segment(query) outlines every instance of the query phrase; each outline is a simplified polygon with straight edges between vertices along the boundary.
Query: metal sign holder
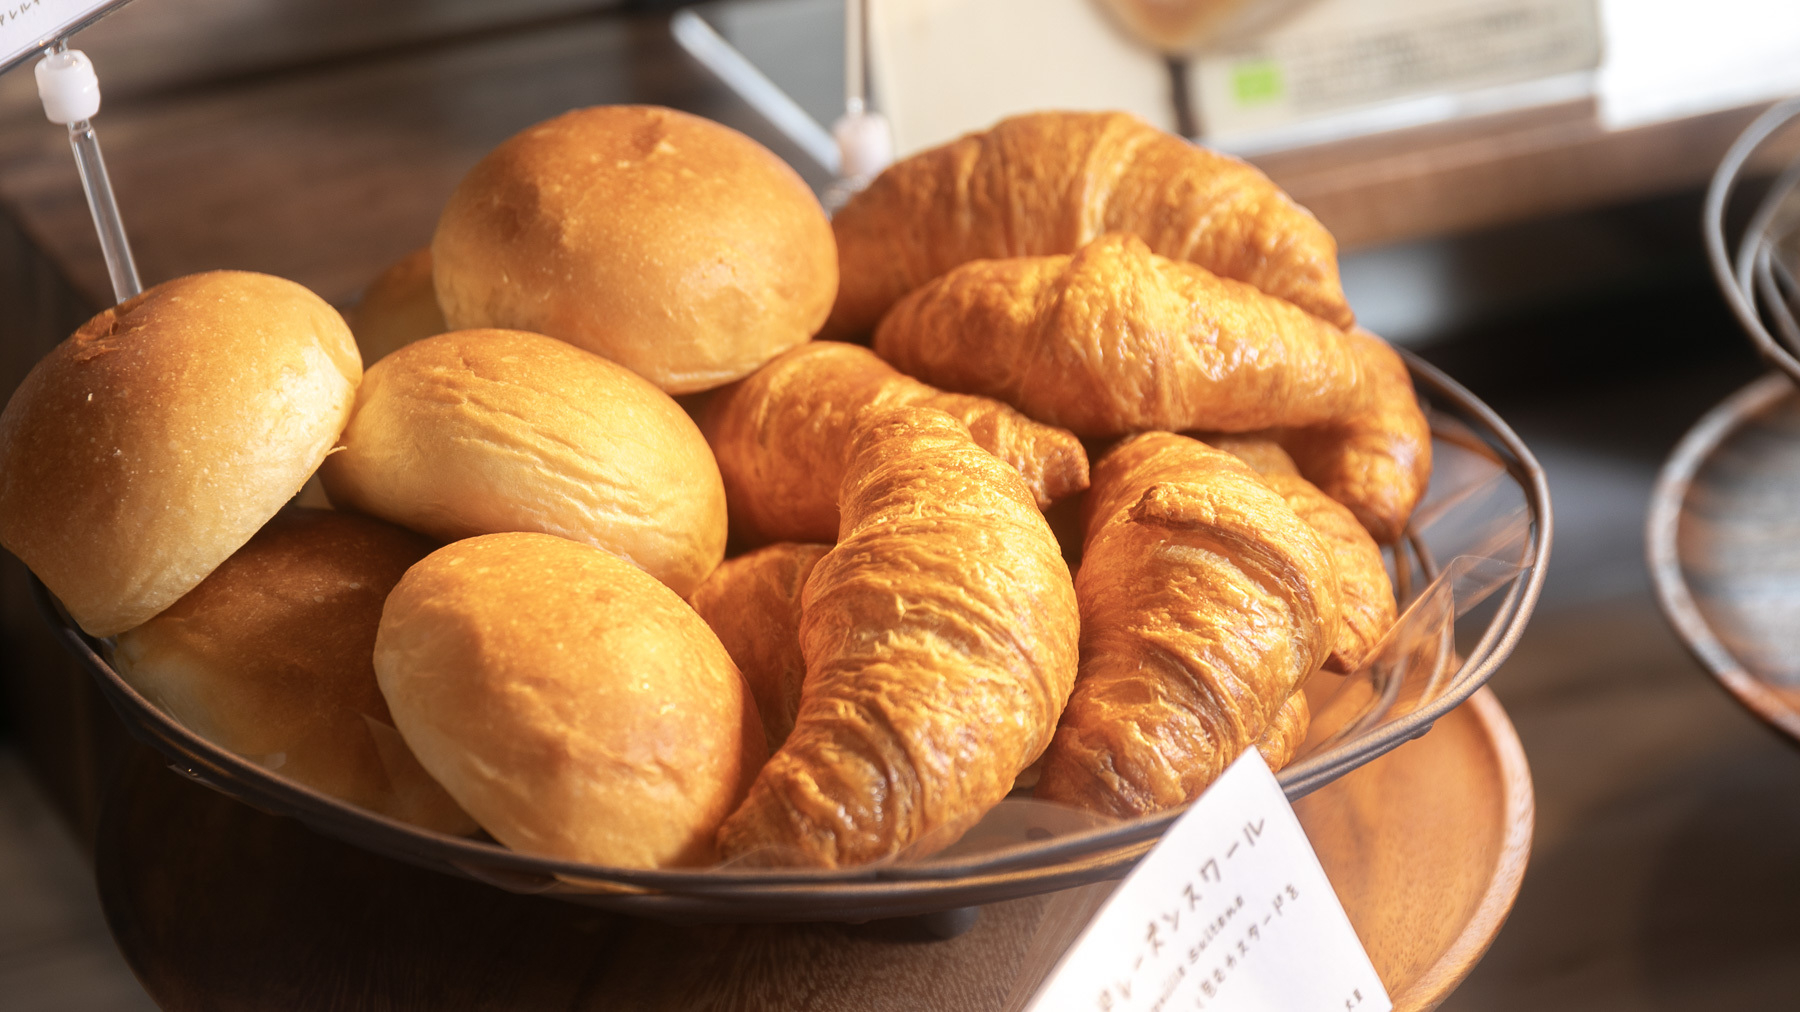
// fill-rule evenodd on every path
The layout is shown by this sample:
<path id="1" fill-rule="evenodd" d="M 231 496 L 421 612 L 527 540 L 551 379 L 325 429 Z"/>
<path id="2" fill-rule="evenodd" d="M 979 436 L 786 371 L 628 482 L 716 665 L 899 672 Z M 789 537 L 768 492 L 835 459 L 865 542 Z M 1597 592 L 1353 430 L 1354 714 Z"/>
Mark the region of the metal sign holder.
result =
<path id="1" fill-rule="evenodd" d="M 109 179 L 95 129 L 90 121 L 100 108 L 100 90 L 93 66 L 83 52 L 68 47 L 70 36 L 120 7 L 129 0 L 117 0 L 111 3 L 81 7 L 55 25 L 54 30 L 37 38 L 0 66 L 0 73 L 19 65 L 39 53 L 43 54 L 34 69 L 39 93 L 47 119 L 65 126 L 117 302 L 122 302 L 143 290 Z"/>

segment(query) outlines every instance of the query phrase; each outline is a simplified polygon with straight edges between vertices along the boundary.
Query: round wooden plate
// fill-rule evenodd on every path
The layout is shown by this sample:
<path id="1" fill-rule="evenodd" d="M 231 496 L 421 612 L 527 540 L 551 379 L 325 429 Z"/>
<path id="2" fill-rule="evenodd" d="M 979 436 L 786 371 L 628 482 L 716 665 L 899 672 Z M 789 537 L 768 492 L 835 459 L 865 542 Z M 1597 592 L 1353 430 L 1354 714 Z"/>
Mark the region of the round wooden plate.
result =
<path id="1" fill-rule="evenodd" d="M 1800 397 L 1787 377 L 1775 373 L 1751 384 L 1705 415 L 1680 442 L 1661 472 L 1653 494 L 1647 522 L 1647 555 L 1656 593 L 1666 616 L 1693 653 L 1730 692 L 1764 720 L 1800 740 Z"/>
<path id="2" fill-rule="evenodd" d="M 102 902 L 118 944 L 154 999 L 165 1009 L 642 1009 L 999 1010 L 1037 981 L 1105 889 L 1025 898 L 985 907 L 972 929 L 951 940 L 932 940 L 914 923 L 674 926 L 503 891 L 399 863 L 315 834 L 291 820 L 265 815 L 163 769 L 155 753 L 140 748 L 109 802 L 97 843 L 96 868 Z M 1430 1010 L 1450 992 L 1485 951 L 1514 901 L 1528 854 L 1533 812 L 1530 778 L 1518 739 L 1496 699 L 1485 689 L 1437 722 L 1433 730 L 1305 798 L 1295 807 L 1399 1010 Z"/>

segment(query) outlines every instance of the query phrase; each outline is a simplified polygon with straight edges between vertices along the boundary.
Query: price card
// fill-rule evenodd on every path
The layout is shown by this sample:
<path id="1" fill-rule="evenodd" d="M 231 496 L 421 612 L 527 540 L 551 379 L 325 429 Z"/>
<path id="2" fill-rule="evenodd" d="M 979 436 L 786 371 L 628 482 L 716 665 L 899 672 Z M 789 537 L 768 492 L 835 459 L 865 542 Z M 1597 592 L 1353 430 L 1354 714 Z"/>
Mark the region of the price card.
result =
<path id="1" fill-rule="evenodd" d="M 1157 846 L 1121 884 L 1046 979 L 1026 1008 L 1034 1012 L 1292 1012 L 1296 1010 L 1390 1012 L 1392 1005 L 1282 790 L 1256 749 L 1248 749 L 1169 830 Z"/>
<path id="2" fill-rule="evenodd" d="M 116 8 L 122 6 L 128 0 L 0 0 L 0 72 L 4 72 L 60 38 L 76 31 Z"/>

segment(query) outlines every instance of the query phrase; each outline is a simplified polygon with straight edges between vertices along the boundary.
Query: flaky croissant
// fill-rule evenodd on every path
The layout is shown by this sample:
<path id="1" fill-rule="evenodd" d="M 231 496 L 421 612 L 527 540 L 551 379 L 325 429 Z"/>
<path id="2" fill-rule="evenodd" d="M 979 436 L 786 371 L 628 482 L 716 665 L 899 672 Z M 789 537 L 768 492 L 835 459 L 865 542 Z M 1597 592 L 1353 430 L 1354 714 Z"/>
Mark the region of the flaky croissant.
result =
<path id="1" fill-rule="evenodd" d="M 1348 508 L 1330 498 L 1302 476 L 1288 454 L 1272 439 L 1257 436 L 1209 435 L 1200 438 L 1216 448 L 1232 453 L 1256 471 L 1319 535 L 1332 555 L 1339 582 L 1342 620 L 1339 635 L 1324 668 L 1347 675 L 1360 669 L 1396 621 L 1397 603 L 1379 546 Z"/>
<path id="2" fill-rule="evenodd" d="M 830 550 L 830 545 L 781 542 L 723 562 L 706 577 L 688 601 L 715 632 L 744 677 L 756 701 L 770 753 L 778 749 L 792 729 L 806 669 L 799 643 L 802 591 L 816 563 Z"/>
<path id="3" fill-rule="evenodd" d="M 839 531 L 837 497 L 846 466 L 845 452 L 854 420 L 865 409 L 917 405 L 947 412 L 968 427 L 979 445 L 1017 468 L 1040 507 L 1088 487 L 1088 460 L 1080 442 L 1068 432 L 1030 420 L 1005 404 L 983 397 L 947 393 L 898 372 L 866 348 L 835 342 L 809 342 L 781 355 L 750 376 L 717 392 L 701 414 L 700 425 L 715 453 L 725 485 L 733 530 L 756 540 L 830 542 Z"/>
<path id="4" fill-rule="evenodd" d="M 1303 691 L 1295 691 L 1281 706 L 1255 745 L 1272 771 L 1281 769 L 1293 760 L 1304 742 L 1310 726 L 1311 710 Z"/>
<path id="5" fill-rule="evenodd" d="M 1365 410 L 1339 423 L 1311 428 L 1291 428 L 1269 433 L 1283 445 L 1303 475 L 1330 497 L 1348 506 L 1365 528 L 1381 543 L 1398 543 L 1412 513 L 1427 488 L 1431 471 L 1431 433 L 1428 420 L 1420 409 L 1406 365 L 1395 350 L 1379 337 L 1357 328 L 1346 334 L 1361 361 L 1369 395 Z"/>
<path id="6" fill-rule="evenodd" d="M 1217 274 L 1245 282 L 1344 328 L 1354 321 L 1339 284 L 1335 241 L 1322 225 L 1252 166 L 1172 136 L 1124 113 L 1044 112 L 1008 118 L 991 128 L 908 158 L 892 166 L 848 202 L 832 221 L 839 252 L 841 287 L 823 336 L 849 338 L 869 331 L 893 303 L 915 288 L 969 260 L 1069 253 L 1107 231 L 1138 234 L 1160 255 L 1200 264 Z"/>
<path id="7" fill-rule="evenodd" d="M 1204 268 L 1156 255 L 1137 237 L 1110 233 L 1067 256 L 1023 257 L 967 263 L 905 296 L 884 318 L 875 336 L 875 351 L 902 371 L 945 389 L 994 397 L 1041 421 L 1067 428 L 1082 437 L 1104 438 L 1142 431 L 1200 429 L 1235 432 L 1280 428 L 1304 447 L 1303 471 L 1352 508 L 1382 540 L 1394 540 L 1422 493 L 1429 471 L 1429 433 L 1402 362 L 1380 338 L 1342 330 L 1248 285 L 1217 276 Z"/>
<path id="8" fill-rule="evenodd" d="M 1037 797 L 1127 818 L 1178 806 L 1198 795 L 1236 756 L 1259 740 L 1303 679 L 1320 667 L 1336 639 L 1340 611 L 1333 562 L 1317 533 L 1250 469 L 1231 455 L 1180 435 L 1148 433 L 1126 440 L 1097 462 L 1084 510 L 1086 548 L 1076 582 L 1081 609 L 1081 671 L 1042 768 Z"/>
<path id="9" fill-rule="evenodd" d="M 843 487 L 842 538 L 814 569 L 804 591 L 801 641 L 808 668 L 795 728 L 718 833 L 722 854 L 773 863 L 839 866 L 878 860 L 910 846 L 926 851 L 947 844 L 1003 798 L 1019 773 L 1044 750 L 1074 679 L 1078 633 L 1074 588 L 1056 542 L 1019 474 L 975 444 L 962 424 L 940 411 L 908 409 L 870 414 L 856 432 Z"/>

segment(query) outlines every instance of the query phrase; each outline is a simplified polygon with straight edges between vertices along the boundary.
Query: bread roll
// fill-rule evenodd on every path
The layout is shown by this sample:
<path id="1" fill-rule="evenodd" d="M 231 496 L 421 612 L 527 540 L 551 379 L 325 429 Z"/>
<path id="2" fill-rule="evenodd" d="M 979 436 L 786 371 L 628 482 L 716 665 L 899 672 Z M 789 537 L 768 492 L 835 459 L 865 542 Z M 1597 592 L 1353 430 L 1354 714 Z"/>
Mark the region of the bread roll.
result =
<path id="1" fill-rule="evenodd" d="M 394 728 L 371 659 L 384 599 L 406 570 L 435 547 L 428 540 L 377 520 L 319 510 L 293 509 L 282 512 L 187 595 L 147 622 L 118 636 L 113 659 L 121 675 L 139 692 L 203 738 L 317 790 L 392 817 L 451 834 L 472 832 L 476 825 L 420 766 Z"/>
<path id="2" fill-rule="evenodd" d="M 722 558 L 726 535 L 725 497 L 718 468 L 698 428 L 670 397 L 619 365 L 550 338 L 520 331 L 457 331 L 410 344 L 371 368 L 341 443 L 322 471 L 332 503 L 378 516 L 445 541 L 508 531 L 540 531 L 609 549 L 686 596 Z"/>
<path id="3" fill-rule="evenodd" d="M 400 731 L 424 765 L 494 838 L 519 851 L 613 866 L 645 868 L 709 863 L 714 857 L 713 832 L 740 799 L 766 754 L 756 707 L 724 648 L 696 613 L 668 589 L 606 551 L 545 535 L 524 533 L 483 536 L 444 547 L 412 568 L 388 598 L 374 652 L 375 669 Z"/>
<path id="4" fill-rule="evenodd" d="M 621 363 L 672 394 L 703 390 L 738 378 L 819 330 L 835 297 L 838 279 L 835 242 L 822 208 L 799 176 L 776 156 L 745 136 L 707 120 L 660 107 L 614 106 L 576 110 L 523 131 L 496 148 L 467 175 L 447 203 L 432 242 L 438 301 L 451 328 L 504 327 L 549 334 Z"/>
<path id="5" fill-rule="evenodd" d="M 222 270 L 168 281 L 92 318 L 33 368 L 0 415 L 0 543 L 21 558 L 91 635 L 110 636 L 142 623 L 192 589 L 292 498 L 325 457 L 345 423 L 363 370 L 351 333 L 335 310 L 299 284 L 264 275 Z"/>
<path id="6" fill-rule="evenodd" d="M 693 594 L 689 602 L 715 632 L 739 668 L 754 695 L 771 752 L 780 747 L 794 725 L 806 669 L 799 638 L 802 593 L 815 564 L 831 549 L 830 545 L 780 542 L 726 561 L 713 571 Z"/>
<path id="7" fill-rule="evenodd" d="M 432 263 L 429 246 L 414 251 L 388 268 L 372 282 L 348 318 L 366 368 L 400 347 L 426 337 L 445 332 L 449 329 L 438 306 L 432 278 Z"/>

